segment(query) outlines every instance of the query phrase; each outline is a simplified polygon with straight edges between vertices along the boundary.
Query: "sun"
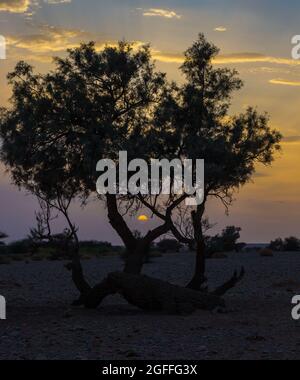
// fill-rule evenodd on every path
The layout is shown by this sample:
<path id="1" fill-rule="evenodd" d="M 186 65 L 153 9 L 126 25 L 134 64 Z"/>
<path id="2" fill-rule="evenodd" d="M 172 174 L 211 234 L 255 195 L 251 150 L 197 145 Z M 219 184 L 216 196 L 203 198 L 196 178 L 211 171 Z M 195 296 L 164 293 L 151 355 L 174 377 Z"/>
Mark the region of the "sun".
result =
<path id="1" fill-rule="evenodd" d="M 145 215 L 141 215 L 138 217 L 138 221 L 143 222 L 148 222 L 149 220 L 148 216 Z"/>

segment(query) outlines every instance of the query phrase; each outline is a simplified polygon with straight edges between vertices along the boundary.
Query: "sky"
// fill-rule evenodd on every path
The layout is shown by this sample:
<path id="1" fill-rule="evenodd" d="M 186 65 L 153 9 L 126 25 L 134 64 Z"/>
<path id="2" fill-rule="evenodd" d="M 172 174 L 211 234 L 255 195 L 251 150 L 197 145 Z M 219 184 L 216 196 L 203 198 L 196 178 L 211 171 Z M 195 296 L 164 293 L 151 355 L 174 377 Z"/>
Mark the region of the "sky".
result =
<path id="1" fill-rule="evenodd" d="M 295 0 L 284 2 L 277 0 L 243 0 L 172 0 L 166 1 L 103 0 L 0 0 L 0 35 L 5 37 L 7 45 L 7 60 L 0 60 L 0 106 L 9 106 L 10 89 L 7 85 L 6 76 L 20 59 L 33 64 L 36 71 L 45 72 L 52 68 L 52 56 L 64 56 L 66 49 L 76 47 L 80 42 L 94 40 L 100 50 L 107 43 L 112 44 L 123 38 L 136 43 L 151 43 L 152 53 L 158 69 L 167 73 L 170 79 L 182 80 L 178 70 L 182 60 L 182 52 L 186 50 L 201 31 L 222 50 L 214 63 L 217 67 L 226 66 L 237 69 L 245 84 L 244 88 L 234 96 L 231 110 L 232 114 L 242 112 L 250 105 L 270 115 L 270 125 L 280 130 L 284 137 L 281 154 L 277 155 L 272 168 L 258 167 L 253 182 L 247 185 L 236 194 L 236 199 L 228 217 L 220 204 L 211 201 L 207 212 L 212 222 L 216 223 L 215 232 L 219 232 L 227 225 L 236 225 L 242 227 L 242 240 L 248 242 L 267 242 L 279 236 L 285 237 L 292 235 L 300 237 L 299 223 L 300 211 L 300 115 L 299 111 L 300 97 L 300 61 L 293 60 L 291 55 L 292 47 L 291 40 L 294 35 L 300 35 L 300 2 Z M 25 237 L 34 223 L 34 217 L 37 206 L 33 197 L 20 191 L 11 185 L 9 175 L 0 167 L 0 231 L 5 231 L 13 240 Z M 78 225 L 80 237 L 86 239 L 108 240 L 119 244 L 118 238 L 108 223 L 105 210 L 100 204 L 92 202 L 83 210 L 76 204 L 72 209 L 72 216 Z M 144 231 L 153 227 L 157 221 L 139 222 L 131 219 L 130 226 Z M 62 229 L 62 221 L 57 221 L 56 229 Z"/>

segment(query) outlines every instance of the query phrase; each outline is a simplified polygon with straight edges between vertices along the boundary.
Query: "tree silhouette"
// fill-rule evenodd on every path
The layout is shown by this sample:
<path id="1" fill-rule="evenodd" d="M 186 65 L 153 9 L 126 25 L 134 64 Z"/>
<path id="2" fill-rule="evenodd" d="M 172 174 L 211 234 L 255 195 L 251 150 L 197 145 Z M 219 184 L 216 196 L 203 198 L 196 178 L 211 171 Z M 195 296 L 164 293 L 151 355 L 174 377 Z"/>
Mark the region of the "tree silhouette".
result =
<path id="1" fill-rule="evenodd" d="M 202 282 L 205 244 L 203 233 L 203 219 L 207 198 L 212 197 L 220 198 L 226 206 L 232 201 L 232 190 L 246 183 L 255 171 L 255 162 L 270 164 L 280 139 L 280 134 L 269 128 L 267 117 L 250 108 L 243 114 L 231 118 L 227 117 L 232 92 L 241 88 L 242 84 L 234 70 L 213 68 L 211 61 L 219 53 L 217 48 L 206 41 L 202 34 L 185 54 L 186 59 L 181 69 L 187 80 L 182 86 L 167 82 L 165 74 L 155 71 L 149 46 L 144 46 L 138 49 L 125 42 L 120 42 L 117 47 L 108 47 L 97 53 L 94 43 L 84 44 L 76 49 L 69 50 L 66 59 L 55 58 L 55 68 L 47 74 L 35 74 L 32 67 L 24 62 L 20 62 L 8 77 L 13 91 L 10 108 L 1 110 L 2 159 L 9 170 L 16 185 L 26 188 L 48 204 L 63 213 L 67 219 L 71 230 L 73 225 L 68 218 L 68 209 L 73 199 L 82 199 L 83 204 L 96 193 L 96 163 L 103 158 L 118 161 L 118 151 L 127 151 L 129 160 L 140 158 L 149 162 L 151 158 L 205 159 L 206 178 L 204 202 L 191 212 L 197 249 L 197 262 L 194 282 Z M 98 198 L 106 204 L 109 222 L 122 239 L 127 250 L 125 269 L 127 275 L 139 275 L 142 269 L 144 258 L 153 241 L 171 231 L 179 240 L 183 239 L 174 222 L 177 210 L 189 196 L 185 193 L 178 195 L 172 189 L 170 196 L 144 196 L 140 194 L 117 195 L 107 194 Z M 105 296 L 116 291 L 111 279 L 120 283 L 114 276 L 91 288 L 84 279 L 77 251 L 69 268 L 73 270 L 73 279 L 81 295 L 78 303 L 91 307 L 97 306 Z M 136 214 L 140 207 L 147 207 L 163 223 L 138 240 L 126 223 L 125 214 Z"/>
<path id="2" fill-rule="evenodd" d="M 188 286 L 194 289 L 200 289 L 202 284 L 205 280 L 205 238 L 203 230 L 203 221 L 207 203 L 212 198 L 220 200 L 225 207 L 227 212 L 233 200 L 234 191 L 249 182 L 255 172 L 256 164 L 270 165 L 274 158 L 274 154 L 280 147 L 281 134 L 269 127 L 267 114 L 259 114 L 254 108 L 249 107 L 244 114 L 229 117 L 229 108 L 233 92 L 242 88 L 242 82 L 238 79 L 236 71 L 223 68 L 216 68 L 211 64 L 219 51 L 217 47 L 206 41 L 204 35 L 200 34 L 198 40 L 185 52 L 185 61 L 181 69 L 186 78 L 186 82 L 175 91 L 176 95 L 172 97 L 172 101 L 166 99 L 164 104 L 160 108 L 160 117 L 163 121 L 163 125 L 172 125 L 178 150 L 178 154 L 195 159 L 201 157 L 205 159 L 205 185 L 204 202 L 191 212 L 191 217 L 197 249 L 197 253 L 194 276 Z M 171 230 L 180 242 L 189 244 L 190 240 L 172 224 Z M 167 138 L 168 143 L 173 140 Z"/>
<path id="3" fill-rule="evenodd" d="M 1 245 L 5 244 L 1 241 L 7 238 L 8 236 L 4 233 L 0 231 L 0 245 Z"/>

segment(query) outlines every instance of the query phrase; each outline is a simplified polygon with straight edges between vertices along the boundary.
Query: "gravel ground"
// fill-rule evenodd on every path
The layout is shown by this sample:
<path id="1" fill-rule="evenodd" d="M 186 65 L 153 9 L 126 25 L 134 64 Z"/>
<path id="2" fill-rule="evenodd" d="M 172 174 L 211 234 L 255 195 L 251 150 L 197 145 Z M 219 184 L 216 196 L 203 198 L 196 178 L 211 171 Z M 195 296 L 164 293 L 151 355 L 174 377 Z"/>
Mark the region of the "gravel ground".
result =
<path id="1" fill-rule="evenodd" d="M 300 253 L 280 253 L 271 258 L 261 257 L 256 253 L 231 254 L 227 259 L 214 259 L 208 261 L 208 272 L 211 289 L 231 276 L 235 268 L 245 267 L 247 272 L 245 279 L 239 286 L 226 295 L 228 311 L 222 314 L 199 311 L 190 316 L 173 316 L 147 313 L 130 306 L 118 296 L 108 298 L 98 310 L 89 310 L 70 308 L 70 302 L 78 296 L 70 279 L 70 274 L 63 268 L 63 262 L 46 262 L 18 263 L 0 266 L 0 294 L 6 297 L 7 305 L 7 321 L 0 321 L 0 359 L 104 359 L 108 360 L 117 359 L 194 359 L 300 359 L 300 322 L 293 321 L 291 317 L 291 300 L 293 296 L 300 293 Z M 189 279 L 192 272 L 194 258 L 192 254 L 181 253 L 166 255 L 145 266 L 145 273 L 178 284 L 185 284 Z M 108 272 L 122 269 L 122 261 L 114 256 L 84 262 L 84 269 L 91 283 L 99 282 Z"/>

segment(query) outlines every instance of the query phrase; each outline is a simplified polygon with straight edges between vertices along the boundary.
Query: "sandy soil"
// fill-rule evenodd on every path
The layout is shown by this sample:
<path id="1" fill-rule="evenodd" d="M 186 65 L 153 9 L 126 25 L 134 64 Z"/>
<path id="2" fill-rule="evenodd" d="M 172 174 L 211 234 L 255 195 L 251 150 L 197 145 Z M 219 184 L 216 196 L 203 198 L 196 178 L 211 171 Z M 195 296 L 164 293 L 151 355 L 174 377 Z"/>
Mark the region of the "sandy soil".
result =
<path id="1" fill-rule="evenodd" d="M 71 308 L 70 303 L 77 295 L 71 282 L 69 273 L 63 268 L 63 262 L 34 262 L 29 264 L 21 263 L 0 266 L 0 294 L 7 298 L 7 321 L 0 321 L 0 359 L 148 359 L 285 359 L 300 359 L 300 322 L 293 321 L 291 317 L 291 300 L 293 296 L 300 293 L 300 253 L 281 253 L 272 258 L 262 258 L 256 253 L 251 254 L 231 254 L 228 259 L 209 260 L 208 267 L 211 288 L 231 276 L 234 269 L 245 265 L 247 274 L 243 282 L 226 296 L 228 311 L 223 314 L 200 311 L 190 316 L 172 316 L 146 313 L 127 304 L 118 296 L 111 297 L 97 310 L 93 311 Z M 174 254 L 155 259 L 144 268 L 147 274 L 165 279 L 177 284 L 186 284 L 192 272 L 193 254 Z M 91 282 L 98 282 L 107 272 L 122 269 L 122 261 L 114 256 L 84 262 L 84 268 Z"/>

